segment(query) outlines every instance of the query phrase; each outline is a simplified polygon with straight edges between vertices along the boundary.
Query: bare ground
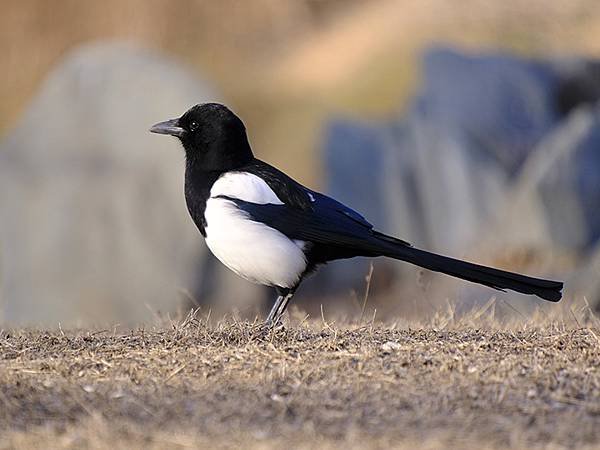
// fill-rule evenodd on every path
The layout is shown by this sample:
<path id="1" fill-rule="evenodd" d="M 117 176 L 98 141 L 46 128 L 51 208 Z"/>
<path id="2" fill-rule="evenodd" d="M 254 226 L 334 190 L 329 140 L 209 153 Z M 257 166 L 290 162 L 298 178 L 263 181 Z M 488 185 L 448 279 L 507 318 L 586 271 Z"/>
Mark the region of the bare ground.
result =
<path id="1" fill-rule="evenodd" d="M 140 448 L 223 447 L 268 448 L 272 447 L 435 448 L 600 448 L 600 330 L 594 326 L 569 326 L 562 322 L 504 328 L 440 324 L 414 329 L 392 325 L 333 325 L 319 321 L 298 323 L 262 338 L 252 324 L 233 320 L 212 325 L 191 315 L 182 322 L 145 330 L 51 331 L 1 331 L 0 336 L 0 448 Z"/>

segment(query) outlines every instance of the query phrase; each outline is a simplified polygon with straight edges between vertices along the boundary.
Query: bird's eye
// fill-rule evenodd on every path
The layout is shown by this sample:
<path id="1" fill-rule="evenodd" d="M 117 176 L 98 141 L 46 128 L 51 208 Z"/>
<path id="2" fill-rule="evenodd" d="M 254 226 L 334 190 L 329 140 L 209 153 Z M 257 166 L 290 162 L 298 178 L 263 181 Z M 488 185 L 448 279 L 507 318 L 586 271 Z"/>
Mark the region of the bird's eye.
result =
<path id="1" fill-rule="evenodd" d="M 189 128 L 192 132 L 196 130 L 199 126 L 199 124 L 195 121 L 193 121 L 189 124 Z"/>

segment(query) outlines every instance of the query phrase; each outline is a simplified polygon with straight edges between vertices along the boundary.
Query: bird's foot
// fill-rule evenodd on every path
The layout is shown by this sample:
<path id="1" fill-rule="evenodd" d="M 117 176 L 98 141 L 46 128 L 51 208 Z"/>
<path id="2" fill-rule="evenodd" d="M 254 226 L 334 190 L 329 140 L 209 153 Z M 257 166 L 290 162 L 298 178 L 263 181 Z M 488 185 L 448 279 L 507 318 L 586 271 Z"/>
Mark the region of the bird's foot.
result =
<path id="1" fill-rule="evenodd" d="M 270 320 L 267 320 L 261 324 L 260 324 L 255 327 L 255 336 L 261 338 L 265 338 L 279 331 L 284 329 L 284 324 L 280 321 L 274 322 Z"/>

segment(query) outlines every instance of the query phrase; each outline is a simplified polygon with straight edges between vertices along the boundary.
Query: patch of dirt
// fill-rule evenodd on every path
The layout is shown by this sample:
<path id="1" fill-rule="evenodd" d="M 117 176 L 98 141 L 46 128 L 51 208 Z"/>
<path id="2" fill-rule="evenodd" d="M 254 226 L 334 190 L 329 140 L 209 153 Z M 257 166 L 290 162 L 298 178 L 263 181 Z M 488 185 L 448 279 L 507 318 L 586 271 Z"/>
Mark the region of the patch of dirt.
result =
<path id="1" fill-rule="evenodd" d="M 172 448 L 197 446 L 262 448 L 288 446 L 301 447 L 420 448 L 474 448 L 597 447 L 600 443 L 600 330 L 592 327 L 569 328 L 562 323 L 502 330 L 472 328 L 399 330 L 385 325 L 335 327 L 322 323 L 305 323 L 262 337 L 251 324 L 233 321 L 212 326 L 192 316 L 182 324 L 148 330 L 125 331 L 4 331 L 0 333 L 0 448 L 116 448 Z"/>

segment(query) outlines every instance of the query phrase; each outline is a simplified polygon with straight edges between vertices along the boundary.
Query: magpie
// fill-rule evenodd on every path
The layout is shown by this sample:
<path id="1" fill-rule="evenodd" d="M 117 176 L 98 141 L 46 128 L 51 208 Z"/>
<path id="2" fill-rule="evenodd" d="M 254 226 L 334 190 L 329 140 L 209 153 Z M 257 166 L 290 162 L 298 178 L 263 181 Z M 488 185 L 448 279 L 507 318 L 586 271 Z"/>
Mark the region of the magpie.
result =
<path id="1" fill-rule="evenodd" d="M 295 292 L 303 280 L 320 266 L 338 259 L 385 256 L 500 290 L 508 289 L 554 302 L 561 300 L 563 282 L 540 279 L 476 264 L 421 250 L 402 240 L 379 232 L 358 212 L 325 195 L 305 187 L 274 167 L 254 157 L 242 120 L 224 105 L 217 103 L 203 103 L 192 107 L 180 117 L 155 124 L 149 131 L 178 137 L 185 151 L 185 198 L 190 215 L 212 253 L 229 269 L 249 281 L 274 288 L 278 295 L 264 324 L 269 327 L 277 324 Z"/>

